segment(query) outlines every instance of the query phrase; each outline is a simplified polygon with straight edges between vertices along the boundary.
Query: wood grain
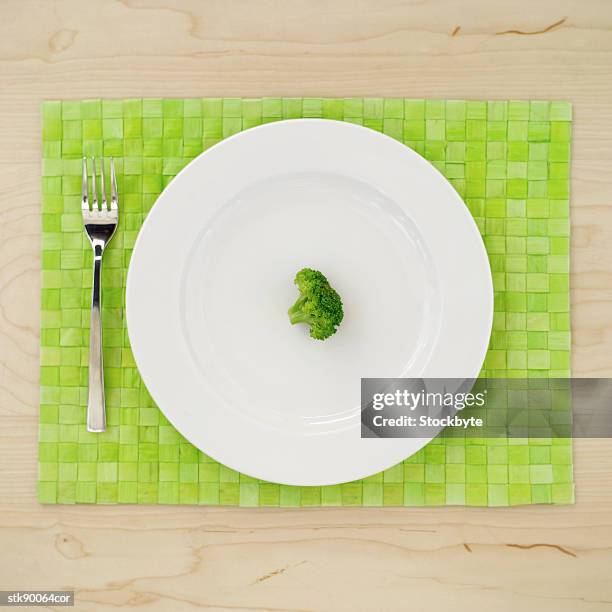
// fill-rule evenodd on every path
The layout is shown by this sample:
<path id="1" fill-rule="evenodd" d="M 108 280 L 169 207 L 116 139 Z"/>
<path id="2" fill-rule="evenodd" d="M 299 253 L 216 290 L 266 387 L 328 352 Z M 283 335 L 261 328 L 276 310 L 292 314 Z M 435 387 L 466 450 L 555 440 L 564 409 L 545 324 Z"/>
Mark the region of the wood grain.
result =
<path id="1" fill-rule="evenodd" d="M 573 101 L 575 113 L 572 177 L 572 257 L 573 371 L 580 376 L 612 375 L 612 4 L 607 0 L 426 1 L 356 0 L 130 0 L 66 1 L 2 0 L 0 14 L 0 588 L 75 588 L 79 609 L 214 610 L 351 610 L 532 609 L 565 611 L 602 610 L 612 608 L 609 570 L 612 559 L 612 450 L 607 440 L 578 440 L 575 448 L 577 504 L 573 507 L 500 509 L 369 509 L 261 510 L 173 507 L 41 507 L 35 502 L 40 244 L 40 101 L 46 98 L 157 96 L 362 95 L 461 98 L 553 98 Z"/>

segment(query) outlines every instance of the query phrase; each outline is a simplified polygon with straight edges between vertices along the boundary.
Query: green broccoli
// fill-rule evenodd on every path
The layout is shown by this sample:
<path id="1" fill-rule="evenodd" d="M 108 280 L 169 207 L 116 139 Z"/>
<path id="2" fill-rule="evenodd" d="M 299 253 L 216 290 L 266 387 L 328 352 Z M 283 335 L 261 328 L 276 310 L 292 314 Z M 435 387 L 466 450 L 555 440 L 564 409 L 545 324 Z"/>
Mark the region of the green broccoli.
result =
<path id="1" fill-rule="evenodd" d="M 300 296 L 295 303 L 288 311 L 291 324 L 305 323 L 310 325 L 310 336 L 315 339 L 324 340 L 335 333 L 337 327 L 343 319 L 344 313 L 341 299 L 337 292 L 331 287 L 327 279 L 321 272 L 308 268 L 304 268 L 297 273 L 294 281 L 300 292 Z"/>

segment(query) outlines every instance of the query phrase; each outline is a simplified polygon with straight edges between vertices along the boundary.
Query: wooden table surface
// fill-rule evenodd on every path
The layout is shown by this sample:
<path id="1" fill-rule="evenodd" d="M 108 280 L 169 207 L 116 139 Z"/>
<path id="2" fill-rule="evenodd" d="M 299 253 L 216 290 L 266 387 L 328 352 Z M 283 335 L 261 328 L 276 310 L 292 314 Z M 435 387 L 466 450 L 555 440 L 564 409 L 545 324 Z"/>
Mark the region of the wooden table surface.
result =
<path id="1" fill-rule="evenodd" d="M 283 510 L 182 507 L 40 507 L 35 500 L 37 423 L 40 261 L 40 101 L 46 98 L 294 95 L 568 99 L 575 105 L 572 175 L 572 294 L 573 370 L 576 376 L 612 375 L 612 3 L 608 0 L 463 0 L 138 0 L 58 1 L 2 0 L 0 7 L 0 589 L 75 589 L 79 610 L 142 609 L 168 611 L 207 608 L 215 610 L 419 610 L 466 609 L 582 611 L 612 609 L 612 448 L 609 440 L 577 440 L 575 446 L 576 506 L 502 509 L 335 509 Z"/>

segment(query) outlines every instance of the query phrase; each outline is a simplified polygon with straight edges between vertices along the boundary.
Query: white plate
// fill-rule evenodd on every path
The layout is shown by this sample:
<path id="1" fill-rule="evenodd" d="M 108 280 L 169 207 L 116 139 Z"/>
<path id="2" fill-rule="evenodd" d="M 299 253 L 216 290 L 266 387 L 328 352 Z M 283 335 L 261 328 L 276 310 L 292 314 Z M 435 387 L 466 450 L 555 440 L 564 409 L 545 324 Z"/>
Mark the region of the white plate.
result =
<path id="1" fill-rule="evenodd" d="M 131 346 L 144 383 L 168 419 L 195 446 L 227 466 L 262 479 L 286 484 L 319 485 L 356 480 L 394 465 L 422 447 L 429 439 L 360 439 L 360 377 L 475 377 L 480 372 L 490 335 L 493 299 L 490 267 L 480 235 L 464 203 L 440 173 L 422 157 L 400 143 L 377 132 L 344 122 L 304 119 L 267 124 L 236 134 L 203 153 L 180 172 L 158 199 L 142 227 L 132 255 L 127 282 L 127 319 Z M 307 326 L 290 326 L 286 311 L 299 295 L 292 278 L 303 266 L 322 270 L 344 300 L 345 318 L 336 335 L 323 342 L 310 339 Z"/>

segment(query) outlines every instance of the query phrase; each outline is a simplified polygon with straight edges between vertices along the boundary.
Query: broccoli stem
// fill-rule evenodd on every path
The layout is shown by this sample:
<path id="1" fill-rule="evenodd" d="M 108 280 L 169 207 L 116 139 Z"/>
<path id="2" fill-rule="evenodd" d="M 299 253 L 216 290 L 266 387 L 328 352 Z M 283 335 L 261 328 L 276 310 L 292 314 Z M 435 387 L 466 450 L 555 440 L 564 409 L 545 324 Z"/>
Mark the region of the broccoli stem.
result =
<path id="1" fill-rule="evenodd" d="M 291 324 L 306 323 L 311 323 L 311 316 L 308 314 L 302 312 L 302 308 L 307 301 L 307 297 L 301 296 L 295 303 L 288 311 L 289 316 Z"/>
<path id="2" fill-rule="evenodd" d="M 289 315 L 290 321 L 292 325 L 300 323 L 306 323 L 310 324 L 312 321 L 311 316 L 307 314 L 299 312 L 294 313 L 290 312 Z"/>

